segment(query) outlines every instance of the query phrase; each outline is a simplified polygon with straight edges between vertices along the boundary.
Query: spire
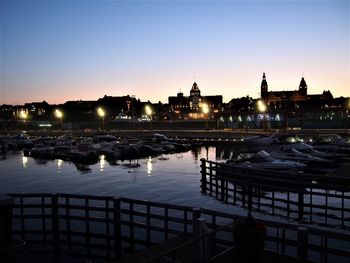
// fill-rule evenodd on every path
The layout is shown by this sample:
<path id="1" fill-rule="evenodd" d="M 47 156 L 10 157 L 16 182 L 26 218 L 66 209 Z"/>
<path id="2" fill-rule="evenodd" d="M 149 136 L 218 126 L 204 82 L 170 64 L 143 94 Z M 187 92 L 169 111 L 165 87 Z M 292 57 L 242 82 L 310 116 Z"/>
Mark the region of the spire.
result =
<path id="1" fill-rule="evenodd" d="M 263 74 L 261 85 L 261 98 L 263 98 L 267 97 L 268 93 L 268 86 L 265 73 L 264 71 Z"/>
<path id="2" fill-rule="evenodd" d="M 307 85 L 305 80 L 304 77 L 302 77 L 299 85 L 299 94 L 302 95 L 306 96 L 307 94 Z"/>
<path id="3" fill-rule="evenodd" d="M 299 88 L 307 88 L 307 85 L 305 80 L 303 76 L 300 82 Z"/>

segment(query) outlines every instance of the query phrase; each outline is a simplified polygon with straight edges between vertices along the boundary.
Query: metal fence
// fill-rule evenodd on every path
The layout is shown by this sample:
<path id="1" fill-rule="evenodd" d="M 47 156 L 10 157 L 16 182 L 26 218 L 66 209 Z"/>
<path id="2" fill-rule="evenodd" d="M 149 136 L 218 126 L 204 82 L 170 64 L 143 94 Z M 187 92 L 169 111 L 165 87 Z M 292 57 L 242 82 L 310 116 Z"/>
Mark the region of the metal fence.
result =
<path id="1" fill-rule="evenodd" d="M 232 226 L 241 216 L 210 210 L 123 198 L 100 196 L 63 194 L 10 194 L 15 200 L 13 207 L 13 233 L 25 240 L 29 250 L 57 254 L 66 254 L 83 256 L 87 258 L 96 257 L 101 257 L 110 259 L 119 258 L 138 251 L 145 251 L 149 248 L 174 240 L 179 236 L 184 237 L 180 243 L 172 243 L 171 247 L 161 247 L 143 261 L 155 261 L 163 256 L 172 259 L 183 257 L 183 251 L 187 251 L 185 255 L 191 258 L 190 250 L 195 260 L 206 257 L 211 261 L 217 260 L 234 247 L 235 236 Z M 262 220 L 256 220 L 266 227 L 265 250 L 284 256 L 310 260 L 316 262 L 348 262 L 350 251 L 350 233 L 343 233 L 296 224 Z M 206 228 L 205 232 L 197 231 Z"/>

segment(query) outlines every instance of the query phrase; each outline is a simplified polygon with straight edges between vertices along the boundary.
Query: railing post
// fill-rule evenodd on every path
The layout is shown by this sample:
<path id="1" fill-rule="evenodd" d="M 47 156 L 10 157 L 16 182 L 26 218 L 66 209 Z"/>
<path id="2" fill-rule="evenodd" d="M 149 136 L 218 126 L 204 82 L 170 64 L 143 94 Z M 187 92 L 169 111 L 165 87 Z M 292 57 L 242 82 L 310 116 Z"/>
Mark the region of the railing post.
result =
<path id="1" fill-rule="evenodd" d="M 225 181 L 226 180 L 222 179 L 220 181 L 221 185 L 220 183 L 221 188 L 220 193 L 220 199 L 221 201 L 225 201 L 225 191 L 226 193 L 225 188 Z"/>
<path id="2" fill-rule="evenodd" d="M 121 233 L 121 199 L 119 198 L 114 198 L 113 201 L 113 211 L 114 233 L 115 253 L 115 257 L 116 259 L 120 259 L 122 255 L 122 245 L 121 238 L 122 240 Z"/>
<path id="3" fill-rule="evenodd" d="M 207 185 L 206 172 L 206 161 L 203 157 L 201 160 L 200 158 L 201 164 L 201 190 L 202 194 L 206 194 Z"/>
<path id="4" fill-rule="evenodd" d="M 207 222 L 205 218 L 198 218 L 196 222 L 196 230 L 197 228 L 196 237 L 198 240 L 196 243 L 196 253 L 197 262 L 200 263 L 206 263 L 210 261 L 210 252 L 209 241 L 208 237 L 203 237 L 208 233 Z"/>
<path id="5" fill-rule="evenodd" d="M 302 221 L 303 220 L 304 200 L 304 186 L 300 183 L 302 183 L 302 179 L 300 174 L 298 174 L 298 221 Z"/>
<path id="6" fill-rule="evenodd" d="M 11 242 L 12 224 L 12 206 L 14 202 L 13 198 L 9 196 L 0 194 L 0 245 L 2 244 Z"/>
<path id="7" fill-rule="evenodd" d="M 194 239 L 196 236 L 197 231 L 198 233 L 197 224 L 197 219 L 199 219 L 201 215 L 201 209 L 199 208 L 193 208 L 192 211 L 192 227 L 193 227 L 192 231 L 194 232 L 192 232 Z"/>
<path id="8" fill-rule="evenodd" d="M 297 233 L 298 251 L 298 262 L 306 262 L 308 255 L 308 228 L 304 227 L 298 227 L 297 229 L 298 233 Z"/>
<path id="9" fill-rule="evenodd" d="M 252 197 L 252 186 L 250 185 L 247 186 L 248 190 L 248 210 L 251 210 L 252 208 L 252 202 L 253 198 Z"/>
<path id="10" fill-rule="evenodd" d="M 59 194 L 54 194 L 51 196 L 52 212 L 52 236 L 53 244 L 54 256 L 56 257 L 60 256 L 60 247 L 59 228 L 59 205 L 58 200 Z"/>

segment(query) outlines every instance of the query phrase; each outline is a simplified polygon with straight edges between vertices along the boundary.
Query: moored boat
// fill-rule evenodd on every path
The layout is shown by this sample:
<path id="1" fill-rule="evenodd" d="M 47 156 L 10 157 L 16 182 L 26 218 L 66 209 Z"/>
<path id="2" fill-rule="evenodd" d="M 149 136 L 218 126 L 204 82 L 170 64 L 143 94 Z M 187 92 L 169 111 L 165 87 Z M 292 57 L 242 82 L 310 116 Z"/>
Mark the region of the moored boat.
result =
<path id="1" fill-rule="evenodd" d="M 225 165 L 226 168 L 235 169 L 233 168 L 253 169 L 276 170 L 303 170 L 306 166 L 305 164 L 298 162 L 286 160 L 282 160 L 276 159 L 271 156 L 265 151 L 260 151 L 257 153 L 247 153 L 241 154 L 234 160 L 228 160 Z"/>

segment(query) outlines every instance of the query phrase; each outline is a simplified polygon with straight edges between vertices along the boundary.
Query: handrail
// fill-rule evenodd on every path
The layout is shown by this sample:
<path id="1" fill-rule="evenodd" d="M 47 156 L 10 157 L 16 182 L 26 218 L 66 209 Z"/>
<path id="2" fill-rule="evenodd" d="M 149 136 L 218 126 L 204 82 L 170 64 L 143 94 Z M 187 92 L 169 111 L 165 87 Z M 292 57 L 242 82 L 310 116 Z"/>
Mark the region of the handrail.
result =
<path id="1" fill-rule="evenodd" d="M 105 241 L 105 250 L 110 256 L 122 254 L 121 249 L 129 248 L 132 250 L 136 244 L 146 247 L 154 245 L 151 235 L 155 232 L 162 236 L 161 241 L 179 235 L 190 235 L 194 233 L 194 225 L 197 218 L 201 217 L 208 220 L 207 226 L 212 230 L 208 233 L 185 242 L 154 256 L 148 260 L 156 259 L 199 241 L 214 236 L 220 231 L 225 230 L 229 233 L 234 222 L 243 216 L 235 214 L 206 209 L 195 209 L 190 207 L 150 202 L 126 198 L 115 198 L 110 196 L 91 196 L 91 200 L 88 195 L 73 195 L 72 200 L 76 198 L 85 201 L 85 205 L 75 205 L 68 194 L 49 194 L 45 202 L 42 195 L 28 194 L 28 201 L 25 193 L 16 196 L 14 208 L 17 212 L 14 218 L 18 221 L 17 227 L 26 235 L 43 235 L 43 242 L 49 245 L 56 244 L 56 253 L 60 253 L 60 243 L 69 247 L 79 245 L 94 248 L 98 245 L 90 240 L 99 238 Z M 288 244 L 294 247 L 298 247 L 298 242 L 290 237 L 277 235 L 278 231 L 298 233 L 298 227 L 307 226 L 309 235 L 315 236 L 321 240 L 331 238 L 341 242 L 350 240 L 350 232 L 302 224 L 290 223 L 267 219 L 255 219 L 267 227 L 268 233 L 265 239 L 273 242 L 278 246 Z M 345 248 L 341 247 L 333 248 L 329 244 L 321 242 L 316 244 L 309 244 L 305 249 L 318 251 L 327 248 L 331 254 L 342 256 L 347 253 Z M 33 231 L 28 223 L 32 220 L 42 219 L 49 227 L 45 229 Z M 56 229 L 55 234 L 51 236 L 51 220 L 52 216 L 50 206 L 58 217 L 55 227 L 66 224 L 70 228 Z M 90 223 L 109 228 L 108 233 L 98 235 L 90 230 Z M 218 234 L 215 238 L 215 242 L 223 248 L 233 245 L 230 239 L 226 240 Z M 82 222 L 83 230 L 74 229 L 69 222 L 78 220 Z M 30 211 L 31 205 L 38 209 L 37 202 L 44 202 L 42 208 L 37 210 L 34 214 L 26 211 Z M 102 213 L 106 216 L 95 221 L 94 208 L 98 208 L 95 213 Z M 142 239 L 134 234 L 135 229 L 144 229 Z M 158 204 L 165 208 L 152 214 L 152 208 L 159 208 Z M 84 240 L 77 242 L 69 239 L 76 236 L 80 237 Z M 128 235 L 122 234 L 121 227 L 131 231 Z M 216 224 L 227 220 L 231 222 L 224 225 Z M 180 224 L 175 227 L 170 227 L 173 222 Z M 70 209 L 79 211 L 79 214 L 70 212 Z M 95 204 L 95 197 L 101 202 Z M 154 223 L 152 219 L 163 222 Z M 114 200 L 111 208 L 110 200 Z M 179 213 L 175 210 L 180 210 L 184 213 Z M 53 236 L 59 238 L 53 241 Z M 133 205 L 129 208 L 129 202 Z M 141 202 L 143 206 L 137 206 Z M 123 248 L 120 242 L 123 241 Z M 277 254 L 281 252 L 276 250 Z"/>
<path id="2" fill-rule="evenodd" d="M 232 222 L 228 224 L 220 227 L 212 231 L 198 237 L 192 239 L 181 244 L 177 246 L 167 250 L 161 253 L 146 260 L 145 262 L 151 262 L 161 258 L 162 257 L 172 253 L 173 252 L 180 249 L 197 242 L 200 240 L 207 238 L 214 235 L 220 231 L 224 229 L 234 225 L 235 222 Z"/>
<path id="3" fill-rule="evenodd" d="M 230 203 L 265 213 L 294 219 L 300 222 L 306 221 L 312 223 L 316 222 L 322 224 L 328 225 L 332 219 L 332 224 L 338 225 L 344 228 L 350 228 L 350 211 L 347 204 L 350 202 L 350 178 L 338 177 L 326 175 L 317 175 L 302 173 L 291 174 L 283 171 L 268 171 L 252 169 L 231 169 L 227 168 L 221 163 L 206 160 L 201 158 L 201 193 L 207 194 L 227 203 Z M 328 201 L 332 198 L 332 202 Z M 336 224 L 333 220 L 337 220 Z"/>

